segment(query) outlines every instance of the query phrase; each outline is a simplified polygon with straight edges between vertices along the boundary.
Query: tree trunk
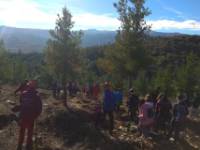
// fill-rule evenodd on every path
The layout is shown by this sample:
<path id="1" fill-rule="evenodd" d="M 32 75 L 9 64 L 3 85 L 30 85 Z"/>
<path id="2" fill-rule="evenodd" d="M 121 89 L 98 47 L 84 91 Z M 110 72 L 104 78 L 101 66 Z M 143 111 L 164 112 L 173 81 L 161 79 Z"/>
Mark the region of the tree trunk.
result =
<path id="1" fill-rule="evenodd" d="M 66 83 L 66 79 L 64 76 L 62 81 L 63 91 L 63 101 L 64 105 L 68 110 L 67 97 L 67 90 Z"/>

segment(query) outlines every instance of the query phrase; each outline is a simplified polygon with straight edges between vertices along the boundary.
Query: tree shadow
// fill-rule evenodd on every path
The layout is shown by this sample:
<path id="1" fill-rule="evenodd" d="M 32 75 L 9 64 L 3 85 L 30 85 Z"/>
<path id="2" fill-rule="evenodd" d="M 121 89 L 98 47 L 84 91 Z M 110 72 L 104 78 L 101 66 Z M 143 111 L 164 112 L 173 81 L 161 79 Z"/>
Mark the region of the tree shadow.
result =
<path id="1" fill-rule="evenodd" d="M 109 150 L 114 149 L 118 150 L 127 149 L 127 150 L 132 149 L 138 149 L 138 146 L 135 142 L 135 144 L 122 141 L 116 139 L 112 139 L 112 137 L 108 134 L 103 131 L 103 130 L 95 128 L 92 122 L 92 114 L 82 110 L 74 110 L 70 112 L 68 111 L 58 111 L 51 119 L 41 123 L 40 125 L 43 125 L 48 124 L 48 128 L 49 132 L 53 132 L 57 135 L 55 136 L 62 138 L 64 142 L 64 145 L 69 148 L 78 145 L 84 147 L 84 149 L 96 149 Z M 81 149 L 79 146 L 77 149 Z"/>
<path id="2" fill-rule="evenodd" d="M 12 121 L 16 120 L 16 116 L 11 114 L 9 115 L 0 115 L 0 130 L 1 130 L 9 125 Z"/>

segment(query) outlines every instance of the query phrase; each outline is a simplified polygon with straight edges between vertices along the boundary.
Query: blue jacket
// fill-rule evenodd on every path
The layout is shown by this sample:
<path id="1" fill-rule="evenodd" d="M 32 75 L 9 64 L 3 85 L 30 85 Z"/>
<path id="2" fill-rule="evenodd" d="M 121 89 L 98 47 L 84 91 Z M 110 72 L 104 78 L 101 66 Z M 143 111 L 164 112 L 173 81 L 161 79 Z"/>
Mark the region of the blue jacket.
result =
<path id="1" fill-rule="evenodd" d="M 103 107 L 104 111 L 113 111 L 115 107 L 115 101 L 113 93 L 111 90 L 105 90 L 104 93 L 103 103 Z"/>
<path id="2" fill-rule="evenodd" d="M 115 103 L 117 104 L 121 102 L 122 102 L 123 98 L 123 95 L 121 91 L 114 91 L 113 95 L 114 94 Z"/>

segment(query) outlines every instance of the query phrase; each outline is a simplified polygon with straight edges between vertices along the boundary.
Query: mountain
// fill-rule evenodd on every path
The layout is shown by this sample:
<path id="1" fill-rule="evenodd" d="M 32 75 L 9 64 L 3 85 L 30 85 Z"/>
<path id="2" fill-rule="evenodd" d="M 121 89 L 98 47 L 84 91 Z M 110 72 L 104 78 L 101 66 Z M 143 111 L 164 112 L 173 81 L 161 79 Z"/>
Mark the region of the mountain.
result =
<path id="1" fill-rule="evenodd" d="M 49 31 L 50 30 L 33 29 L 18 28 L 12 27 L 0 26 L 0 39 L 4 39 L 3 40 L 7 49 L 11 52 L 16 52 L 20 51 L 24 53 L 37 52 L 42 52 L 45 47 L 47 40 L 50 38 Z M 82 30 L 83 34 L 81 46 L 84 47 L 88 47 L 92 46 L 103 45 L 111 43 L 113 43 L 115 39 L 116 31 L 103 31 L 92 29 L 88 29 L 90 30 Z M 179 34 L 177 33 L 163 33 L 151 31 L 150 34 L 152 36 L 173 36 Z"/>

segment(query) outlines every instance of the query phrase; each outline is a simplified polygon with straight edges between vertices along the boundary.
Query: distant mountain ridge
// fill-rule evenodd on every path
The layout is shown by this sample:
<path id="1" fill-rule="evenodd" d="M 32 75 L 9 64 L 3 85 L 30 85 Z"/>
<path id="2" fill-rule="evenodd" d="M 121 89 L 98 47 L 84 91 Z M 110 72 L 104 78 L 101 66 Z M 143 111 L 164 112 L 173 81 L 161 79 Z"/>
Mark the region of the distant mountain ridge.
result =
<path id="1" fill-rule="evenodd" d="M 24 53 L 37 52 L 42 52 L 46 45 L 47 40 L 50 38 L 49 30 L 36 29 L 16 28 L 14 27 L 0 26 L 0 39 L 4 39 L 3 40 L 7 49 L 11 52 L 16 52 L 20 51 Z M 87 30 L 83 30 L 83 34 L 81 46 L 83 47 L 87 47 L 107 44 L 112 43 L 115 41 L 116 31 L 103 31 L 94 29 L 91 29 Z M 179 33 L 164 33 L 151 31 L 150 34 L 152 36 L 172 36 L 179 35 Z"/>

